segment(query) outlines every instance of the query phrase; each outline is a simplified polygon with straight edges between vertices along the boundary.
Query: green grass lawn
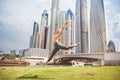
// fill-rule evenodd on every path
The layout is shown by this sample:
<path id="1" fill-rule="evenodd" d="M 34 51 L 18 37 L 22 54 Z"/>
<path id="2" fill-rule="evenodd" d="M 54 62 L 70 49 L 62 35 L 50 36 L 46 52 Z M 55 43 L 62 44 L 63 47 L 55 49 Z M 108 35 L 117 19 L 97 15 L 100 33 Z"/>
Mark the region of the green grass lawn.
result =
<path id="1" fill-rule="evenodd" d="M 28 67 L 0 67 L 0 80 L 120 80 L 120 66 L 106 66 L 92 67 L 93 66 L 86 67 L 88 66 L 84 67 L 62 67 L 58 66 L 60 67 L 44 66 L 30 66 Z"/>

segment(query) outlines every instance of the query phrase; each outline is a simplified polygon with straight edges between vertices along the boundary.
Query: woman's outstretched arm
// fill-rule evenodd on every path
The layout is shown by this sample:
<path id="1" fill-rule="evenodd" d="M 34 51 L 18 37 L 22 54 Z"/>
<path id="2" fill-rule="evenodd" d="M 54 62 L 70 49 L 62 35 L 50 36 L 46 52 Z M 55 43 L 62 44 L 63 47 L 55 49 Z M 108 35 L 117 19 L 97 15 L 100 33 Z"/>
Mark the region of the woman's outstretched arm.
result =
<path id="1" fill-rule="evenodd" d="M 63 32 L 66 26 L 67 22 L 65 20 L 62 27 L 62 28 L 59 34 L 58 33 L 59 37 Z"/>

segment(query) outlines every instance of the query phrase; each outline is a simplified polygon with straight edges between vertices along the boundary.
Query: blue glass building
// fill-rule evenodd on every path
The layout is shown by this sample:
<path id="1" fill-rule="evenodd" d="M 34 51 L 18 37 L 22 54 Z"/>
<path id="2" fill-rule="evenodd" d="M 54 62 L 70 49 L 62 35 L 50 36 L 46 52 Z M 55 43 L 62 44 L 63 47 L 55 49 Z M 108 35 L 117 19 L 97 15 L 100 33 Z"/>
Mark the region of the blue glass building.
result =
<path id="1" fill-rule="evenodd" d="M 34 22 L 33 31 L 33 33 L 31 37 L 30 38 L 30 43 L 29 47 L 32 48 L 36 48 L 37 46 L 37 42 L 36 44 L 37 40 L 37 35 L 39 31 L 39 24 L 36 22 Z"/>
<path id="2" fill-rule="evenodd" d="M 111 39 L 108 44 L 108 48 L 107 52 L 116 52 L 115 45 L 113 41 Z"/>
<path id="3" fill-rule="evenodd" d="M 73 12 L 69 9 L 66 14 L 65 16 L 66 20 L 68 23 L 66 26 L 64 34 L 65 34 L 64 37 L 64 43 L 63 44 L 67 46 L 72 45 L 76 44 L 75 43 L 75 25 L 74 16 Z M 74 54 L 75 52 L 75 48 L 71 48 L 73 49 L 67 50 L 63 53 L 68 54 Z"/>
<path id="4" fill-rule="evenodd" d="M 40 35 L 39 44 L 39 48 L 46 49 L 47 38 L 48 36 L 47 37 L 48 33 L 48 27 L 47 29 L 48 23 L 48 15 L 47 10 L 44 10 L 41 17 L 41 22 L 40 31 Z"/>

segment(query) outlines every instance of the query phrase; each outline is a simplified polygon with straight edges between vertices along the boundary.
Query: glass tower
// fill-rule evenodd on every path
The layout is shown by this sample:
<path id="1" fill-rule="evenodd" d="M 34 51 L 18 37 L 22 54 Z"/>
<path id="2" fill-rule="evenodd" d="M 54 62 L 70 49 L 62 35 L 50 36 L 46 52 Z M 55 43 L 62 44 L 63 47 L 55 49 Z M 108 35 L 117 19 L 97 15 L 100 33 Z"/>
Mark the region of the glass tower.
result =
<path id="1" fill-rule="evenodd" d="M 105 20 L 105 16 L 104 9 L 103 0 L 91 0 L 90 15 L 90 52 L 106 52 L 106 35 Z"/>
<path id="2" fill-rule="evenodd" d="M 65 20 L 66 11 L 61 11 L 59 14 L 58 27 L 59 28 L 61 29 L 63 27 L 63 23 L 66 19 Z M 65 39 L 65 37 L 64 39 L 65 33 L 63 32 L 59 39 L 59 42 L 64 43 Z M 59 55 L 63 53 L 63 50 L 59 50 L 58 52 L 58 56 Z"/>
<path id="3" fill-rule="evenodd" d="M 67 46 L 72 45 L 76 44 L 75 43 L 75 25 L 74 16 L 73 12 L 69 9 L 67 12 L 65 17 L 67 22 L 69 23 L 66 25 L 66 26 L 64 34 L 65 34 L 63 40 L 64 38 L 64 43 L 63 44 Z M 64 49 L 64 54 L 74 54 L 75 52 L 75 48 L 71 48 L 73 49 L 65 50 Z"/>
<path id="4" fill-rule="evenodd" d="M 76 29 L 75 34 L 76 42 L 80 42 L 80 46 L 76 47 L 76 53 L 88 53 L 88 46 L 89 48 L 88 41 L 88 21 L 87 6 L 87 0 L 76 0 L 76 14 L 75 12 L 76 18 L 76 26 L 75 31 Z"/>
<path id="5" fill-rule="evenodd" d="M 111 39 L 108 44 L 108 48 L 107 52 L 116 52 L 115 45 L 113 41 Z"/>
<path id="6" fill-rule="evenodd" d="M 33 31 L 33 33 L 31 37 L 30 38 L 30 46 L 28 47 L 33 48 L 37 48 L 38 45 L 37 40 L 38 42 L 38 38 L 37 35 L 38 37 L 39 28 L 39 24 L 36 22 L 34 22 Z"/>
<path id="7" fill-rule="evenodd" d="M 50 54 L 53 48 L 53 44 L 52 40 L 53 42 L 52 37 L 54 36 L 55 32 L 58 27 L 58 20 L 59 6 L 59 0 L 52 0 L 52 4 L 51 13 L 51 20 L 49 30 L 50 28 L 48 37 L 49 41 L 48 39 L 49 42 L 47 44 L 47 49 L 48 47 Z"/>
<path id="8" fill-rule="evenodd" d="M 41 17 L 41 21 L 40 32 L 40 37 L 39 48 L 41 48 L 45 49 L 45 48 L 46 44 L 45 46 L 46 42 L 47 34 L 46 35 L 47 27 L 45 26 L 48 26 L 48 15 L 47 10 L 44 10 Z"/>

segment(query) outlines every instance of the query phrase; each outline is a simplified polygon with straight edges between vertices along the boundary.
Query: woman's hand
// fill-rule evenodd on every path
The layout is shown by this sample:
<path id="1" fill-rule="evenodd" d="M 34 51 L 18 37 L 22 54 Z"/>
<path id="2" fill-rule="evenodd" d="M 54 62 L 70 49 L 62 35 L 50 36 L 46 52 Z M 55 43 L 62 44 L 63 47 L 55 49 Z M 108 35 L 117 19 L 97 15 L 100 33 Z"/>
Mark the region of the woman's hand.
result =
<path id="1" fill-rule="evenodd" d="M 63 25 L 67 25 L 65 24 L 69 23 L 65 20 L 63 23 Z"/>

